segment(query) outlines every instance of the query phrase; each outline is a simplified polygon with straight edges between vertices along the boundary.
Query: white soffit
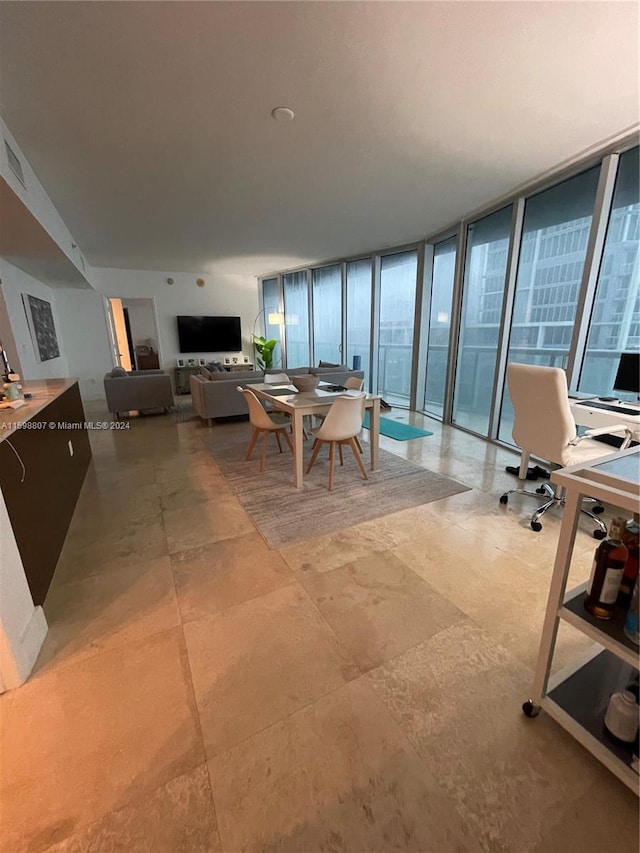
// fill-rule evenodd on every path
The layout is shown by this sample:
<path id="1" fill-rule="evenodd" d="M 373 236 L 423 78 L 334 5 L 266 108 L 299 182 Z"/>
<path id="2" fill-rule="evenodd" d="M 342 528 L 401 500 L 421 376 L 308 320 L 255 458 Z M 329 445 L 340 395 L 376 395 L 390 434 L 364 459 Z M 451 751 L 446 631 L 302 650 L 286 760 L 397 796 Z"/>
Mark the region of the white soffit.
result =
<path id="1" fill-rule="evenodd" d="M 422 238 L 561 162 L 638 123 L 638 5 L 634 2 L 550 2 L 140 2 L 0 3 L 0 112 L 91 265 L 127 268 L 255 273 L 353 254 Z M 294 121 L 273 121 L 271 110 L 284 104 L 295 112 Z"/>

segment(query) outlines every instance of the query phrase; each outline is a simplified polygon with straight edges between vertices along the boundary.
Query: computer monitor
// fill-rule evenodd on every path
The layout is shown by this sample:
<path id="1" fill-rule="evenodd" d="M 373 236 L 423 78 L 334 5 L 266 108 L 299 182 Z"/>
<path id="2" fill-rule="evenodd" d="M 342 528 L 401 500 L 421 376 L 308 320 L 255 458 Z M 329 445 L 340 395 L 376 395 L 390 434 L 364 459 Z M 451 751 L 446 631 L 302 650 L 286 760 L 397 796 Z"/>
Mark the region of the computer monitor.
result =
<path id="1" fill-rule="evenodd" d="M 637 352 L 621 353 L 618 369 L 614 384 L 614 390 L 623 392 L 640 394 L 640 353 Z"/>

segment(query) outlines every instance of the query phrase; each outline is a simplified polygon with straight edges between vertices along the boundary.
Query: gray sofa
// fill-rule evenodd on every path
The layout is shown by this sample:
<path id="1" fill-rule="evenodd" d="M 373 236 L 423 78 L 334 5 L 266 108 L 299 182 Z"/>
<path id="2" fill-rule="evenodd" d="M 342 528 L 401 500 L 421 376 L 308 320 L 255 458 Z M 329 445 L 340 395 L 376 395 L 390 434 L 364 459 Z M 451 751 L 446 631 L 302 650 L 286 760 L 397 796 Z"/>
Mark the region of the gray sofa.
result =
<path id="1" fill-rule="evenodd" d="M 104 378 L 104 387 L 108 411 L 118 416 L 119 413 L 135 410 L 141 411 L 161 408 L 168 409 L 173 406 L 174 401 L 171 381 L 171 377 L 161 370 L 155 370 L 133 371 L 127 372 L 122 369 L 115 369 L 110 373 L 106 374 Z"/>
<path id="2" fill-rule="evenodd" d="M 190 376 L 190 385 L 193 405 L 199 416 L 206 420 L 235 416 L 248 415 L 248 409 L 244 396 L 237 391 L 238 385 L 249 385 L 264 382 L 265 372 L 258 371 L 209 372 L 210 379 L 201 374 Z M 265 373 L 286 373 L 289 377 L 311 373 L 317 375 L 324 381 L 341 384 L 349 377 L 364 378 L 364 372 L 351 370 L 344 366 L 332 368 L 321 367 L 315 368 L 306 367 L 286 369 L 280 368 L 267 371 Z"/>

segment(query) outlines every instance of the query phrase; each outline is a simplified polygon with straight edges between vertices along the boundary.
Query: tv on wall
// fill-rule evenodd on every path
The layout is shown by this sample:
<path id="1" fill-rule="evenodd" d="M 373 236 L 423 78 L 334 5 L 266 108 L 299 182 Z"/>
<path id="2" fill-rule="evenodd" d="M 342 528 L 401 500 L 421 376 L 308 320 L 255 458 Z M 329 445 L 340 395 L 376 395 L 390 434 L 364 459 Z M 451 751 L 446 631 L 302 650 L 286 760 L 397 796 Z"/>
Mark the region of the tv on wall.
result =
<path id="1" fill-rule="evenodd" d="M 181 353 L 210 353 L 232 351 L 241 351 L 242 345 L 240 317 L 228 316 L 177 316 L 179 347 Z"/>

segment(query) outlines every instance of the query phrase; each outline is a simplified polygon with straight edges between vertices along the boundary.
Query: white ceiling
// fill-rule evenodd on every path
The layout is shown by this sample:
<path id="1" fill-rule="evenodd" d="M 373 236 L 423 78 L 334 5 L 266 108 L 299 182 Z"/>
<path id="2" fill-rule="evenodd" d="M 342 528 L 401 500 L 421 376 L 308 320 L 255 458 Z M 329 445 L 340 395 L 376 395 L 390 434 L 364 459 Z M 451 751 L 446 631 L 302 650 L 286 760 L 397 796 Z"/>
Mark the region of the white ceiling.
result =
<path id="1" fill-rule="evenodd" d="M 0 111 L 91 265 L 166 270 L 261 273 L 407 242 L 424 237 L 570 157 L 639 122 L 637 2 L 552 2 L 0 2 Z M 295 110 L 295 121 L 281 125 L 269 117 L 272 107 L 285 105 Z"/>

